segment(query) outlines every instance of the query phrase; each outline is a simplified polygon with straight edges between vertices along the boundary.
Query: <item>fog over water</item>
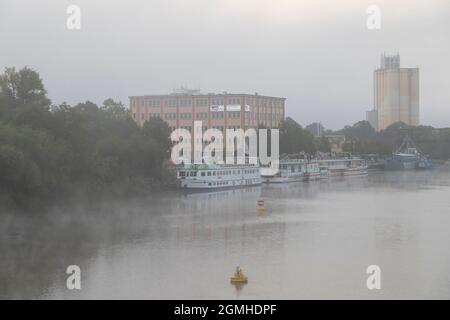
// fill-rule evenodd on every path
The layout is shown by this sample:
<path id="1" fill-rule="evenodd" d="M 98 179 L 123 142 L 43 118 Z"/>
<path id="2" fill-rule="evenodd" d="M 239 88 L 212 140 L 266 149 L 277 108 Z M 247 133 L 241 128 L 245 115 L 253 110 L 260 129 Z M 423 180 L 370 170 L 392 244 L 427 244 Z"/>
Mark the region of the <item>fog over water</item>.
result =
<path id="1" fill-rule="evenodd" d="M 192 299 L 238 299 L 366 298 L 370 299 L 395 298 L 450 298 L 450 253 L 447 246 L 450 241 L 450 171 L 426 172 L 372 173 L 368 177 L 336 178 L 328 181 L 274 185 L 210 193 L 182 194 L 175 192 L 144 199 L 104 202 L 94 207 L 80 206 L 71 210 L 54 210 L 41 214 L 1 213 L 0 218 L 0 298 L 75 299 L 83 298 Z M 366 287 L 366 267 L 373 264 L 379 265 L 382 271 L 382 289 L 369 291 Z M 75 264 L 81 267 L 81 291 L 66 289 L 66 267 Z M 229 283 L 229 278 L 238 264 L 250 278 L 247 285 L 237 288 Z M 266 211 L 263 215 L 256 213 L 256 200 L 265 199 Z"/>

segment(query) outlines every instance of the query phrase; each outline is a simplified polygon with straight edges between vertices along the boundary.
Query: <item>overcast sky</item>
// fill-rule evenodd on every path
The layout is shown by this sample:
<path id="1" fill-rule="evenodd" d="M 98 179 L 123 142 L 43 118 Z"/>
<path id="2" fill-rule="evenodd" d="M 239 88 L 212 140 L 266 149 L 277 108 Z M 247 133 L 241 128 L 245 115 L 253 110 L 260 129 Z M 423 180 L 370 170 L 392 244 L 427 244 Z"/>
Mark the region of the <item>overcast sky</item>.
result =
<path id="1" fill-rule="evenodd" d="M 303 125 L 320 120 L 326 128 L 337 129 L 365 118 L 365 111 L 373 107 L 373 71 L 379 64 L 381 52 L 400 53 L 402 67 L 420 67 L 421 105 L 421 123 L 441 127 L 450 127 L 450 0 L 334 0 L 126 0 L 37 0 L 0 0 L 0 68 L 30 66 L 41 74 L 53 103 L 67 102 L 71 104 L 87 100 L 100 103 L 109 96 L 128 105 L 128 95 L 170 93 L 174 87 L 184 86 L 200 88 L 203 93 L 216 92 L 255 93 L 286 97 L 286 113 Z M 370 30 L 366 28 L 367 6 L 377 4 L 381 10 L 381 30 Z M 66 9 L 71 3 L 81 7 L 81 30 L 68 30 Z"/>

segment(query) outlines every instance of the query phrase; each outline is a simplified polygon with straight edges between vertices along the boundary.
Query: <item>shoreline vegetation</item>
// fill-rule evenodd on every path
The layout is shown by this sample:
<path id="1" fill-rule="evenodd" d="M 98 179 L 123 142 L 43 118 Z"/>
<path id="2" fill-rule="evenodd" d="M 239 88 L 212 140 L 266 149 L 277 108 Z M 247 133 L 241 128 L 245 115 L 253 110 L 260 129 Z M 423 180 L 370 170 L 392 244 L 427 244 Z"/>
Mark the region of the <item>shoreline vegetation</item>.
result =
<path id="1" fill-rule="evenodd" d="M 72 106 L 65 103 L 56 106 L 51 104 L 39 73 L 26 67 L 18 71 L 8 67 L 0 77 L 0 206 L 23 209 L 36 210 L 50 204 L 63 202 L 67 199 L 84 197 L 90 201 L 100 197 L 127 197 L 133 195 L 142 195 L 165 188 L 170 181 L 166 167 L 171 145 L 169 138 L 170 131 L 166 123 L 158 118 L 153 118 L 141 128 L 136 125 L 127 109 L 119 102 L 107 98 L 100 107 L 89 101 Z"/>
<path id="2" fill-rule="evenodd" d="M 56 204 L 70 204 L 79 201 L 94 201 L 145 196 L 173 189 L 176 181 L 173 167 L 169 159 L 171 150 L 170 129 L 162 119 L 154 116 L 141 127 L 137 126 L 128 109 L 121 103 L 109 98 L 100 106 L 88 101 L 71 106 L 66 103 L 52 105 L 42 80 L 36 70 L 26 67 L 19 70 L 8 68 L 0 76 L 0 208 L 15 209 L 34 212 Z M 446 160 L 450 158 L 450 128 L 438 129 L 426 126 L 410 127 L 400 123 L 394 124 L 382 132 L 376 132 L 367 121 L 362 121 L 335 132 L 329 130 L 325 133 L 345 135 L 344 151 L 354 154 L 389 154 L 403 138 L 406 131 L 424 152 L 436 159 Z M 330 144 L 326 138 L 315 137 L 289 116 L 280 125 L 280 154 L 330 152 Z"/>

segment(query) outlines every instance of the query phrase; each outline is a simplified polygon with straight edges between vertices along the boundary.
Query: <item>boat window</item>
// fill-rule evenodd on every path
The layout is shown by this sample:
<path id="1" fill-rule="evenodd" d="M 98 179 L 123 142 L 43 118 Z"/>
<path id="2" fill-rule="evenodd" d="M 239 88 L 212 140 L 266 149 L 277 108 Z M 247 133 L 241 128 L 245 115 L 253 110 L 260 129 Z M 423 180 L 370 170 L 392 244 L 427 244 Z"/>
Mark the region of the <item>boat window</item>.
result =
<path id="1" fill-rule="evenodd" d="M 205 172 L 202 171 L 201 174 L 201 176 L 205 176 Z"/>
<path id="2" fill-rule="evenodd" d="M 211 176 L 211 172 L 207 172 L 207 176 Z"/>
<path id="3" fill-rule="evenodd" d="M 216 176 L 216 171 L 213 171 L 213 176 Z"/>
<path id="4" fill-rule="evenodd" d="M 185 171 L 180 171 L 179 174 L 180 177 L 184 177 L 185 175 Z"/>

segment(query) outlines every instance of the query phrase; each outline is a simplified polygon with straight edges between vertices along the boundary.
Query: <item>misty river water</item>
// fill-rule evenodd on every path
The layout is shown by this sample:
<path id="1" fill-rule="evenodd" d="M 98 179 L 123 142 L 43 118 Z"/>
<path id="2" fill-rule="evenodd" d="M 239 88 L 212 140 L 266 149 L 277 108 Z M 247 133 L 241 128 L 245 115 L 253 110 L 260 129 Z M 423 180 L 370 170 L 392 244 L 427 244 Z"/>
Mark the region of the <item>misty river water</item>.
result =
<path id="1" fill-rule="evenodd" d="M 101 202 L 94 208 L 80 205 L 72 210 L 53 210 L 44 214 L 24 214 L 1 212 L 0 217 L 0 299 L 32 298 L 37 299 L 285 299 L 361 298 L 366 299 L 450 298 L 450 171 L 371 173 L 365 177 L 335 178 L 324 181 L 255 187 L 210 193 L 185 194 L 171 192 L 144 199 L 135 199 L 124 202 Z M 66 285 L 66 267 L 77 264 L 81 269 L 81 290 L 67 290 Z M 368 290 L 366 286 L 366 267 L 377 264 L 381 269 L 381 290 Z M 236 288 L 229 280 L 238 264 L 249 278 L 248 284 Z M 258 198 L 265 199 L 266 212 L 260 214 L 255 210 Z"/>

